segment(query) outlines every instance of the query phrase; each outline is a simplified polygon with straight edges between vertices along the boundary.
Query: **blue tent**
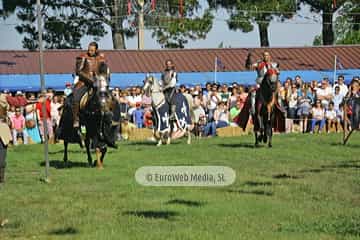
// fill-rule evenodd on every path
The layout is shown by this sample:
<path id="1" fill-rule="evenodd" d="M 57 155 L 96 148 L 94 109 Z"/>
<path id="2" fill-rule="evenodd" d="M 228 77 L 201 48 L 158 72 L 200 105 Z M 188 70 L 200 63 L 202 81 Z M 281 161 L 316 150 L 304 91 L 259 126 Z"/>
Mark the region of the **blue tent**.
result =
<path id="1" fill-rule="evenodd" d="M 2 74 L 0 77 L 0 90 L 4 90 L 15 91 L 19 90 L 26 91 L 40 91 L 40 79 L 38 74 Z M 223 84 L 230 84 L 234 82 L 245 85 L 251 85 L 255 83 L 256 73 L 252 71 L 245 71 L 243 72 L 217 72 L 216 75 L 217 82 Z M 145 73 L 112 73 L 110 86 L 123 88 L 131 86 L 142 86 L 146 75 Z M 215 72 L 182 72 L 178 74 L 179 84 L 184 84 L 190 86 L 198 84 L 204 86 L 206 82 L 215 82 Z M 332 83 L 334 72 L 330 70 L 318 71 L 313 70 L 309 71 L 298 71 L 281 71 L 280 78 L 282 82 L 286 80 L 287 77 L 295 78 L 296 75 L 300 75 L 305 82 L 309 82 L 313 80 L 320 80 L 327 76 Z M 66 82 L 73 82 L 72 74 L 46 74 L 45 77 L 46 88 L 52 88 L 58 91 L 64 90 Z M 353 76 L 360 76 L 360 69 L 349 69 L 345 70 L 341 70 L 336 73 L 337 75 L 344 75 L 346 84 L 350 82 Z M 161 73 L 152 73 L 155 77 L 160 78 Z"/>

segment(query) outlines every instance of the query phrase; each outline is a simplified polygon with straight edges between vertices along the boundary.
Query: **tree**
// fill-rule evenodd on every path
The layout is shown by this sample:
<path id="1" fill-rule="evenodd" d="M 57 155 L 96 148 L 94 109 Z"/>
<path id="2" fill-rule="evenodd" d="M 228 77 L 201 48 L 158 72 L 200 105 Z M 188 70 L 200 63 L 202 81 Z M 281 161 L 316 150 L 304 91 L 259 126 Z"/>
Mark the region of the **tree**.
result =
<path id="1" fill-rule="evenodd" d="M 187 8 L 185 4 L 184 12 L 184 16 L 176 17 L 167 17 L 166 14 L 161 14 L 155 20 L 154 28 L 151 36 L 156 38 L 158 43 L 163 47 L 168 48 L 184 48 L 186 43 L 190 40 L 205 39 L 207 34 L 212 28 L 213 16 L 209 9 L 205 10 L 202 16 L 196 16 L 194 7 L 189 6 Z M 196 2 L 197 7 L 199 7 L 199 2 L 194 0 L 194 4 Z"/>
<path id="2" fill-rule="evenodd" d="M 336 40 L 336 44 L 359 44 L 360 42 L 360 0 L 356 1 L 350 1 L 345 3 L 342 8 L 338 9 L 338 15 L 335 21 L 335 27 L 334 25 Z"/>
<path id="3" fill-rule="evenodd" d="M 120 49 L 125 48 L 124 36 L 131 37 L 135 35 L 135 28 L 122 28 L 122 24 L 127 17 L 125 3 L 121 2 L 124 6 L 120 5 L 120 0 L 41 0 L 42 6 L 42 15 L 44 23 L 44 39 L 46 48 L 76 48 L 80 47 L 80 40 L 84 35 L 93 36 L 96 41 L 106 34 L 105 26 L 110 27 L 113 38 L 113 46 Z M 37 31 L 35 27 L 36 15 L 36 0 L 3 0 L 4 8 L 3 16 L 7 17 L 10 14 L 15 12 L 17 16 L 22 23 L 15 27 L 20 34 L 25 34 L 22 45 L 26 48 L 33 49 L 38 46 L 37 39 Z"/>
<path id="4" fill-rule="evenodd" d="M 338 0 L 334 1 L 326 0 L 301 0 L 297 3 L 299 4 L 302 2 L 307 4 L 311 6 L 311 11 L 318 13 L 321 13 L 322 17 L 322 41 L 323 45 L 332 45 L 334 42 L 333 19 L 334 13 L 348 0 Z"/>
<path id="5" fill-rule="evenodd" d="M 269 46 L 269 39 L 268 28 L 271 21 L 276 18 L 283 22 L 286 19 L 291 18 L 296 10 L 296 5 L 294 0 L 284 0 L 280 1 L 270 0 L 234 0 L 216 1 L 208 0 L 209 5 L 213 8 L 218 8 L 222 7 L 227 11 L 230 16 L 227 22 L 228 25 L 231 30 L 240 30 L 245 33 L 253 31 L 255 23 L 257 24 L 259 29 L 260 45 L 263 46 Z"/>
<path id="6" fill-rule="evenodd" d="M 76 48 L 80 47 L 80 40 L 84 35 L 93 36 L 96 41 L 106 34 L 106 26 L 110 29 L 112 35 L 113 45 L 114 49 L 125 49 L 125 37 L 134 37 L 137 31 L 137 14 L 134 8 L 139 0 L 133 0 L 129 2 L 128 0 L 41 0 L 43 5 L 42 10 L 43 19 L 45 23 L 44 28 L 44 39 L 46 48 Z M 175 21 L 165 26 L 155 28 L 153 36 L 166 47 L 183 47 L 187 38 L 196 39 L 204 37 L 211 28 L 212 22 L 212 17 L 205 13 L 203 18 L 197 17 L 194 18 L 195 10 L 200 6 L 197 0 L 186 1 L 183 11 L 186 15 L 184 27 L 180 26 L 175 22 L 179 20 L 179 17 L 172 17 Z M 36 49 L 38 45 L 37 40 L 37 29 L 35 28 L 36 14 L 36 0 L 3 0 L 4 8 L 2 15 L 6 17 L 15 12 L 21 23 L 15 29 L 21 34 L 25 34 L 23 41 L 23 47 L 30 49 Z M 176 0 L 157 1 L 160 6 L 158 14 L 158 9 L 149 13 L 147 17 L 153 19 L 152 24 L 155 21 L 171 15 L 171 11 L 178 5 Z M 156 1 L 144 0 L 145 5 L 148 6 Z M 170 8 L 162 6 L 176 6 Z"/>

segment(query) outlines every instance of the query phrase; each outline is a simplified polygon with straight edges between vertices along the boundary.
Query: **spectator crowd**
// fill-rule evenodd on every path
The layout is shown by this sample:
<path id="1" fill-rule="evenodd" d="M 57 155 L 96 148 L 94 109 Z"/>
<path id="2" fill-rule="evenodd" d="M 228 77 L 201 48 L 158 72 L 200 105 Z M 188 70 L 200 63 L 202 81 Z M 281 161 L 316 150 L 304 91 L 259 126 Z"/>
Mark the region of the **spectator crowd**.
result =
<path id="1" fill-rule="evenodd" d="M 316 133 L 321 132 L 328 133 L 332 131 L 337 132 L 343 130 L 344 123 L 343 112 L 343 99 L 347 94 L 350 87 L 345 84 L 343 76 L 338 76 L 337 81 L 332 85 L 327 77 L 319 81 L 304 82 L 299 75 L 292 79 L 288 77 L 284 83 L 278 83 L 278 104 L 286 115 L 286 132 Z M 33 143 L 41 143 L 44 139 L 44 123 L 48 130 L 48 138 L 50 143 L 56 142 L 55 134 L 61 115 L 61 108 L 65 98 L 71 93 L 71 84 L 66 84 L 64 91 L 57 92 L 49 88 L 45 94 L 16 92 L 2 91 L 0 98 L 1 107 L 8 108 L 7 115 L 12 134 L 12 143 L 16 146 L 20 138 L 24 144 Z M 252 87 L 240 85 L 235 82 L 230 85 L 225 84 L 207 83 L 203 88 L 200 84 L 193 86 L 182 85 L 176 90 L 182 93 L 191 95 L 193 100 L 193 121 L 195 125 L 195 133 L 204 136 L 211 137 L 216 136 L 216 129 L 231 126 L 237 126 L 235 119 L 243 108 Z M 111 90 L 111 94 L 120 104 L 119 112 L 121 121 L 121 127 L 118 131 L 118 140 L 122 139 L 126 140 L 128 136 L 126 129 L 131 128 L 153 128 L 153 120 L 151 102 L 151 98 L 145 95 L 140 85 L 123 89 L 116 87 Z M 359 78 L 354 76 L 353 81 L 359 82 Z M 45 101 L 45 109 L 42 108 Z"/>

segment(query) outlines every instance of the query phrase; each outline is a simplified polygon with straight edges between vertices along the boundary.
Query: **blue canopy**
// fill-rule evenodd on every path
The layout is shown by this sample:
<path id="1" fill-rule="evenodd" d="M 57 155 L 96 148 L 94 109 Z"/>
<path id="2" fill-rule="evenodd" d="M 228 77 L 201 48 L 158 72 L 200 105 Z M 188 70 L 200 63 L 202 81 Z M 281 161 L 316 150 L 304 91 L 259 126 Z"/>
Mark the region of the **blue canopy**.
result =
<path id="1" fill-rule="evenodd" d="M 2 74 L 0 77 L 0 90 L 4 90 L 15 91 L 19 90 L 26 91 L 40 91 L 40 78 L 38 74 Z M 245 71 L 243 72 L 216 72 L 216 82 L 223 84 L 230 84 L 234 82 L 245 85 L 251 85 L 255 83 L 256 73 L 252 71 Z M 111 73 L 111 79 L 110 86 L 123 88 L 133 86 L 142 86 L 147 73 Z M 188 86 L 199 84 L 203 86 L 208 82 L 215 82 L 215 72 L 182 72 L 178 74 L 178 84 L 184 84 Z M 305 82 L 309 82 L 313 80 L 320 80 L 327 76 L 333 84 L 334 72 L 330 70 L 328 71 L 299 71 L 281 71 L 280 78 L 282 82 L 286 80 L 287 77 L 295 78 L 296 75 L 300 75 Z M 45 88 L 52 88 L 58 91 L 64 90 L 66 82 L 73 82 L 72 74 L 45 74 Z M 360 69 L 339 70 L 335 75 L 344 75 L 346 84 L 350 82 L 353 76 L 360 76 Z M 149 73 L 160 79 L 160 73 Z"/>

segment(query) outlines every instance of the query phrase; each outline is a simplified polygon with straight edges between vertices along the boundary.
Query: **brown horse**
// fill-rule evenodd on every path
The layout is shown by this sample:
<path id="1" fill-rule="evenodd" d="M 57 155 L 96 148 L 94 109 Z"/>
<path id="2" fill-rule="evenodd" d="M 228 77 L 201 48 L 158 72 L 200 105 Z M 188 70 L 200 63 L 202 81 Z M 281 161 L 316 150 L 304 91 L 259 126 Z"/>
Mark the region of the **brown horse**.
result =
<path id="1" fill-rule="evenodd" d="M 274 120 L 274 107 L 276 102 L 277 96 L 278 75 L 277 70 L 269 69 L 266 74 L 257 92 L 255 102 L 255 113 L 251 115 L 254 122 L 255 146 L 258 146 L 261 141 L 265 143 L 268 141 L 268 147 L 272 147 L 272 140 Z"/>

